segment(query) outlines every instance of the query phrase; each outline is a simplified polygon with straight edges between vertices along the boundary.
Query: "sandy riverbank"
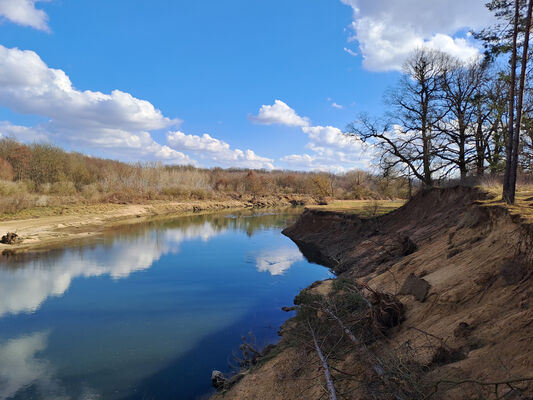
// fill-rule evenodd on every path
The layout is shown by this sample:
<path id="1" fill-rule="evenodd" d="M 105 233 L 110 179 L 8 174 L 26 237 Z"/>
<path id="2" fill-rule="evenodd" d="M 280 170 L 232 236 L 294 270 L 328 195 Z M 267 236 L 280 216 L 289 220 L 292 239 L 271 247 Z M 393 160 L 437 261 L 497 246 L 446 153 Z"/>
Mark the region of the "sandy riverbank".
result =
<path id="1" fill-rule="evenodd" d="M 23 241 L 19 243 L 8 245 L 0 243 L 0 253 L 7 254 L 12 252 L 35 251 L 61 246 L 67 243 L 100 235 L 105 232 L 118 226 L 134 224 L 158 217 L 166 217 L 183 216 L 192 214 L 216 212 L 235 209 L 246 209 L 266 207 L 289 207 L 295 199 L 281 197 L 264 199 L 253 202 L 249 200 L 233 200 L 185 202 L 171 202 L 159 201 L 146 204 L 99 204 L 87 206 L 74 206 L 67 208 L 59 215 L 51 215 L 32 218 L 0 221 L 0 237 L 9 232 L 16 233 Z"/>

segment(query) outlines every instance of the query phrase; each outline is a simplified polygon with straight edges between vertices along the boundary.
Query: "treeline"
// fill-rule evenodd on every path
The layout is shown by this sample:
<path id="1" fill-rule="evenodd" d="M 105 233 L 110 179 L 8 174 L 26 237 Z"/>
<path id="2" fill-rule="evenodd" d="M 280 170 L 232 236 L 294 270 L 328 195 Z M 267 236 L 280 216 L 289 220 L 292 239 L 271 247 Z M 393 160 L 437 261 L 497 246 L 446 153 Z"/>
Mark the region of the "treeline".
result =
<path id="1" fill-rule="evenodd" d="M 67 152 L 53 145 L 36 143 L 28 145 L 4 137 L 0 142 L 0 212 L 15 212 L 28 207 L 62 204 L 69 202 L 80 203 L 115 202 L 138 202 L 146 200 L 190 199 L 197 200 L 220 199 L 239 196 L 302 195 L 311 196 L 317 199 L 333 198 L 342 199 L 372 199 L 405 198 L 408 194 L 408 184 L 404 179 L 379 177 L 363 171 L 354 171 L 341 175 L 323 173 L 230 169 L 202 169 L 189 166 L 166 166 L 156 163 L 132 164 L 106 159 L 91 157 L 79 153 Z"/>
<path id="2" fill-rule="evenodd" d="M 514 181 L 517 173 L 530 173 L 533 169 L 533 111 L 532 80 L 527 72 L 530 67 L 527 47 L 531 29 L 532 1 L 509 2 L 494 0 L 486 5 L 495 13 L 497 24 L 473 35 L 484 43 L 486 50 L 485 56 L 465 62 L 440 51 L 427 48 L 417 49 L 403 65 L 403 73 L 397 85 L 384 95 L 389 110 L 379 118 L 363 115 L 348 128 L 349 133 L 373 144 L 378 151 L 381 169 L 386 173 L 415 178 L 425 186 L 433 186 L 437 181 L 450 178 L 459 178 L 464 181 L 469 176 L 504 175 L 507 182 L 509 170 L 514 168 Z"/>

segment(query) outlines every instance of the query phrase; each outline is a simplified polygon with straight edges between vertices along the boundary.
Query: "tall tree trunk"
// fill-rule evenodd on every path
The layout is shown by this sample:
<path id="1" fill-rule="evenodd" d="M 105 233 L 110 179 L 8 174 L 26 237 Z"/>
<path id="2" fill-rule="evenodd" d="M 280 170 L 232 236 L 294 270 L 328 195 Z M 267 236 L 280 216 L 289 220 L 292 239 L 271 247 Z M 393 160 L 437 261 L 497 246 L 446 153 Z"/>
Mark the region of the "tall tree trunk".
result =
<path id="1" fill-rule="evenodd" d="M 509 116 L 508 133 L 506 155 L 506 165 L 504 179 L 502 198 L 505 202 L 510 202 L 510 185 L 513 143 L 514 143 L 514 119 L 515 101 L 516 79 L 517 51 L 517 45 L 518 29 L 520 5 L 520 0 L 515 0 L 515 10 L 513 36 L 513 45 L 511 59 L 511 72 L 509 98 Z"/>
<path id="2" fill-rule="evenodd" d="M 476 157 L 476 176 L 483 176 L 484 174 L 485 156 L 485 152 L 483 132 L 483 120 L 481 116 L 481 112 L 482 111 L 478 110 L 477 126 L 475 135 Z"/>
<path id="3" fill-rule="evenodd" d="M 461 128 L 460 138 L 459 145 L 459 157 L 458 155 L 459 162 L 460 176 L 461 182 L 464 182 L 467 176 L 468 168 L 467 170 L 466 155 L 466 132 Z"/>
<path id="4" fill-rule="evenodd" d="M 519 144 L 521 125 L 522 120 L 523 100 L 525 89 L 529 49 L 529 38 L 531 29 L 533 6 L 533 0 L 529 0 L 528 8 L 527 11 L 526 24 L 524 35 L 523 53 L 521 61 L 521 69 L 516 118 L 516 123 L 514 132 L 513 145 L 512 160 L 510 172 L 509 203 L 514 203 L 515 199 L 519 150 Z"/>
<path id="5" fill-rule="evenodd" d="M 429 109 L 429 99 L 428 90 L 425 82 L 421 82 L 423 87 L 421 91 L 420 97 L 420 101 L 422 108 L 421 133 L 422 139 L 423 155 L 423 169 L 424 183 L 426 187 L 432 187 L 433 185 L 431 167 L 431 158 L 430 154 L 431 148 L 431 141 L 430 130 L 428 121 Z"/>
<path id="6" fill-rule="evenodd" d="M 430 139 L 423 132 L 423 160 L 424 180 L 424 184 L 428 187 L 432 187 L 433 183 L 431 170 L 430 147 Z"/>

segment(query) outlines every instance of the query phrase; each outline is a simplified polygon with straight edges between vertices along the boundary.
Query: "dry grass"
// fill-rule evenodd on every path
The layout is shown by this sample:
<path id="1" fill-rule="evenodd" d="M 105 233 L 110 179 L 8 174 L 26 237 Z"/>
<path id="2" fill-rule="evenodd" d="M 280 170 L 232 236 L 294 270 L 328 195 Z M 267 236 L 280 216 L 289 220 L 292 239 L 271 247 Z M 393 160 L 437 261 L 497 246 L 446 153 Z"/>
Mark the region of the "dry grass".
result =
<path id="1" fill-rule="evenodd" d="M 69 205 L 59 205 L 32 207 L 24 208 L 14 212 L 8 212 L 4 213 L 0 212 L 0 221 L 9 221 L 30 219 L 64 215 L 64 216 L 75 215 L 84 215 L 99 214 L 114 210 L 117 210 L 124 206 L 118 204 L 104 203 L 98 203 L 100 204 L 80 205 L 75 204 Z"/>
<path id="2" fill-rule="evenodd" d="M 509 205 L 502 201 L 502 185 L 498 183 L 494 183 L 489 185 L 487 184 L 482 185 L 481 188 L 493 196 L 493 198 L 482 202 L 484 204 L 488 206 L 499 206 L 507 208 L 510 211 L 511 215 L 519 215 L 524 220 L 529 223 L 533 223 L 533 184 L 524 184 L 517 186 L 515 201 L 515 204 Z"/>
<path id="3" fill-rule="evenodd" d="M 82 154 L 65 152 L 60 148 L 45 144 L 26 145 L 11 139 L 0 138 L 0 216 L 9 214 L 16 215 L 24 211 L 31 216 L 56 214 L 56 208 L 73 205 L 92 205 L 104 203 L 133 204 L 145 204 L 151 201 L 227 201 L 244 197 L 293 196 L 304 196 L 321 201 L 324 197 L 348 200 L 359 199 L 378 199 L 401 198 L 406 196 L 407 182 L 401 178 L 384 179 L 363 171 L 353 171 L 340 175 L 312 172 L 252 170 L 234 169 L 202 169 L 189 166 L 166 166 L 157 163 L 129 164 L 112 160 L 89 157 Z"/>
<path id="4" fill-rule="evenodd" d="M 335 200 L 325 205 L 308 206 L 308 208 L 312 209 L 338 212 L 357 215 L 364 217 L 369 217 L 383 215 L 388 213 L 400 207 L 405 204 L 405 200 Z"/>

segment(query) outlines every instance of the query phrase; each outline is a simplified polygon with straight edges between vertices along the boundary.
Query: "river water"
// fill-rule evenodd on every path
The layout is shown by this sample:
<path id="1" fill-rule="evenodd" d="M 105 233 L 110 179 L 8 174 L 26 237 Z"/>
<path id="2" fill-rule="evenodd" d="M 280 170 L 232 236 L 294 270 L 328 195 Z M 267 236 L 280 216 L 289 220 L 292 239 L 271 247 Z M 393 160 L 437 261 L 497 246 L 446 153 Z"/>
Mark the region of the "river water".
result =
<path id="1" fill-rule="evenodd" d="M 279 309 L 290 304 L 298 291 L 316 280 L 327 278 L 330 274 L 326 268 L 308 263 L 293 243 L 280 231 L 296 217 L 295 212 L 260 213 L 248 212 L 187 217 L 149 223 L 121 229 L 77 246 L 38 254 L 0 257 L 0 399 L 155 399 L 206 399 L 211 392 L 210 381 L 212 368 L 229 372 L 243 335 L 253 339 L 260 348 L 276 341 L 278 328 L 290 315 Z"/>

